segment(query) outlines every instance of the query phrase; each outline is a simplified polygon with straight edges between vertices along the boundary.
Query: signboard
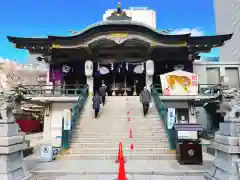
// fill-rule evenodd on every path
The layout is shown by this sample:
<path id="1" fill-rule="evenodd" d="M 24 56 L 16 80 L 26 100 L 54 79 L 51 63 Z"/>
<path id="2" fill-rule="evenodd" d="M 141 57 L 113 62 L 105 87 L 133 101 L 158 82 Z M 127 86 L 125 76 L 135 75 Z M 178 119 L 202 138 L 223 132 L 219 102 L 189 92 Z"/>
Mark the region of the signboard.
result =
<path id="1" fill-rule="evenodd" d="M 52 152 L 53 154 L 52 147 L 51 145 L 42 145 L 41 148 L 41 158 L 42 160 L 47 162 L 52 161 L 52 154 L 53 156 Z"/>
<path id="2" fill-rule="evenodd" d="M 71 130 L 71 113 L 70 109 L 65 109 L 63 112 L 63 116 L 64 126 L 64 130 Z"/>
<path id="3" fill-rule="evenodd" d="M 168 129 L 172 129 L 175 122 L 175 116 L 176 118 L 175 113 L 175 108 L 168 108 L 168 125 L 167 123 Z"/>
<path id="4" fill-rule="evenodd" d="M 198 95 L 198 76 L 195 74 L 188 72 L 180 70 L 177 70 L 172 72 L 160 75 L 160 79 L 163 92 L 163 93 L 165 96 L 176 95 Z"/>
<path id="5" fill-rule="evenodd" d="M 198 132 L 196 131 L 178 131 L 178 139 L 186 139 L 191 140 L 189 139 L 194 140 L 198 139 Z"/>
<path id="6" fill-rule="evenodd" d="M 110 37 L 115 38 L 127 38 L 128 37 L 128 33 L 112 33 L 111 32 Z"/>

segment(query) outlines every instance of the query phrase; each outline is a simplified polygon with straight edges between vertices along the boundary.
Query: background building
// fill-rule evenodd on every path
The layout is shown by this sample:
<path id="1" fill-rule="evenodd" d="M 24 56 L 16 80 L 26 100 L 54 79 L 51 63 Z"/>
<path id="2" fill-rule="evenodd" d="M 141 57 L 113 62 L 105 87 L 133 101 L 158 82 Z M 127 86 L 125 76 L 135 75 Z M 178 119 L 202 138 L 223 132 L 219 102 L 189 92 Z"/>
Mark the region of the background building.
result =
<path id="1" fill-rule="evenodd" d="M 153 10 L 146 7 L 132 7 L 128 9 L 123 9 L 123 11 L 125 11 L 127 15 L 128 16 L 132 18 L 132 21 L 136 21 L 142 23 L 143 23 L 155 29 L 156 29 L 156 12 Z M 116 10 L 114 9 L 108 9 L 103 16 L 103 21 L 105 21 L 107 17 L 111 16 L 111 14 Z"/>
<path id="2" fill-rule="evenodd" d="M 225 46 L 220 47 L 220 61 L 236 61 L 240 60 L 240 8 L 240 1 L 238 0 L 230 0 L 232 1 L 226 0 L 214 0 L 215 17 L 216 21 L 216 33 L 219 34 L 234 33 L 231 40 L 227 42 L 226 42 Z"/>

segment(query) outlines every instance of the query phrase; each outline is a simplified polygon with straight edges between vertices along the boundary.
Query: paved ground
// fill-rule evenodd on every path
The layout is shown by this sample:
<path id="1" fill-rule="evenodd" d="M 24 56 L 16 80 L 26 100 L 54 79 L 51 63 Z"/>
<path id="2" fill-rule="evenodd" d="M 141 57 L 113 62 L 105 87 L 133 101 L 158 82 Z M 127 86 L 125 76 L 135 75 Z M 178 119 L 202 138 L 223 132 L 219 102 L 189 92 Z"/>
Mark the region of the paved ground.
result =
<path id="1" fill-rule="evenodd" d="M 38 173 L 33 175 L 27 180 L 114 180 L 118 177 L 115 175 L 64 175 L 44 174 L 40 173 L 39 175 Z M 130 180 L 205 180 L 203 176 L 174 176 L 168 175 L 170 176 L 160 175 L 129 175 L 126 177 Z"/>
<path id="2" fill-rule="evenodd" d="M 32 176 L 26 180 L 69 180 L 67 179 L 76 180 L 107 180 L 111 179 L 113 180 L 117 178 L 118 164 L 116 164 L 112 161 L 106 160 L 60 160 L 48 163 L 40 161 L 33 156 L 25 159 L 25 163 L 27 168 L 32 175 Z M 209 171 L 212 166 L 213 162 L 213 157 L 205 155 L 204 158 L 204 164 L 200 166 L 198 165 L 186 165 L 182 166 L 178 164 L 178 162 L 173 160 L 169 161 L 163 161 L 150 160 L 146 161 L 140 160 L 132 160 L 125 163 L 125 167 L 128 179 L 131 180 L 196 180 L 204 180 L 203 174 Z"/>
<path id="3" fill-rule="evenodd" d="M 118 171 L 118 164 L 115 164 L 114 161 L 108 160 L 59 160 L 51 162 L 42 162 L 37 159 L 33 157 L 29 157 L 25 159 L 25 163 L 27 168 L 30 172 L 47 173 L 53 173 L 51 172 L 60 173 L 75 173 L 84 175 L 85 174 L 116 174 Z M 131 160 L 126 162 L 125 165 L 126 173 L 132 174 L 153 175 L 163 175 L 161 174 L 168 175 L 189 175 L 202 174 L 209 171 L 213 164 L 213 156 L 204 155 L 204 161 L 203 165 L 181 165 L 175 160 L 146 160 L 148 161 L 140 160 Z"/>

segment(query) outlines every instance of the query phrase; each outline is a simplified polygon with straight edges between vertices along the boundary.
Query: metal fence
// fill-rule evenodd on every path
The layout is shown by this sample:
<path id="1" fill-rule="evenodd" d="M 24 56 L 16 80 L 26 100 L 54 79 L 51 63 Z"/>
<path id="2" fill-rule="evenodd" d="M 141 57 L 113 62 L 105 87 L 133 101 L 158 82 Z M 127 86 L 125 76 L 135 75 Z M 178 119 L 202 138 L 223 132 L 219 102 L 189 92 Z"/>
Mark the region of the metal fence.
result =
<path id="1" fill-rule="evenodd" d="M 88 96 L 88 85 L 85 85 L 81 92 L 77 101 L 73 106 L 71 109 L 71 130 L 64 130 L 64 121 L 62 117 L 62 130 L 61 145 L 61 149 L 64 150 L 69 148 L 69 144 L 71 140 L 73 130 L 75 129 L 78 119 L 79 121 L 80 115 L 84 107 L 84 105 Z"/>
<path id="2" fill-rule="evenodd" d="M 23 95 L 28 96 L 39 96 L 50 97 L 57 96 L 55 97 L 64 96 L 77 96 L 81 94 L 83 89 L 84 89 L 85 85 L 64 85 L 66 86 L 58 85 L 25 85 L 17 88 L 17 90 L 12 90 L 15 91 L 20 91 Z"/>
<path id="3" fill-rule="evenodd" d="M 159 96 L 161 96 L 160 95 L 157 88 L 153 85 L 151 87 L 151 94 L 153 98 L 153 100 L 155 104 L 156 109 L 157 109 L 163 123 L 165 132 L 167 134 L 169 145 L 170 150 L 175 150 L 176 148 L 176 138 L 177 136 L 176 131 L 173 127 L 173 129 L 168 129 L 167 124 L 167 112 L 165 107 Z"/>

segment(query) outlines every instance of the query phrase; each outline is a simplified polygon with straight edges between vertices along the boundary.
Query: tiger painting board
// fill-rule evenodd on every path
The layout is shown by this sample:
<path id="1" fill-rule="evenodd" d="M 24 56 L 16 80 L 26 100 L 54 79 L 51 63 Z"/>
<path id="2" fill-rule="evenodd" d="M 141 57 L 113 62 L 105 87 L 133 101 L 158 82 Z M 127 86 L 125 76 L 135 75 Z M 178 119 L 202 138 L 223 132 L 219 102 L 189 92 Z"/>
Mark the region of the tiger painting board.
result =
<path id="1" fill-rule="evenodd" d="M 180 70 L 176 70 L 176 71 L 171 72 L 160 75 L 161 86 L 162 86 L 164 96 L 177 95 L 198 95 L 198 76 L 195 74 L 188 72 Z"/>

